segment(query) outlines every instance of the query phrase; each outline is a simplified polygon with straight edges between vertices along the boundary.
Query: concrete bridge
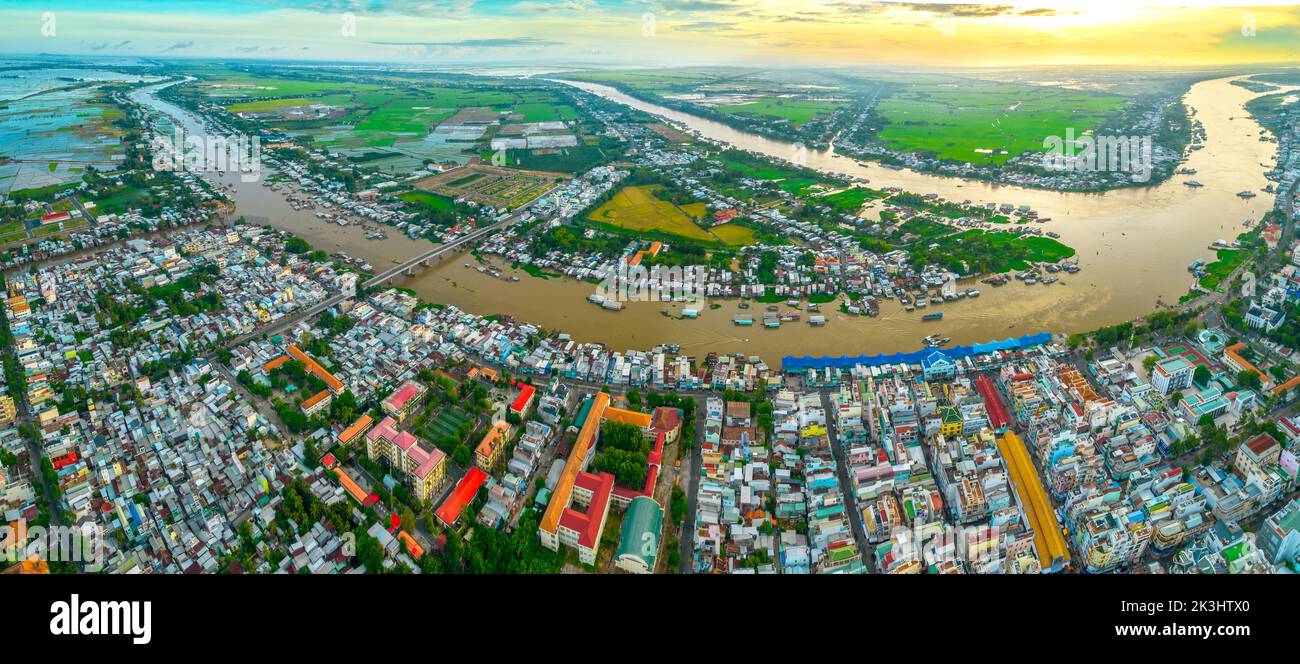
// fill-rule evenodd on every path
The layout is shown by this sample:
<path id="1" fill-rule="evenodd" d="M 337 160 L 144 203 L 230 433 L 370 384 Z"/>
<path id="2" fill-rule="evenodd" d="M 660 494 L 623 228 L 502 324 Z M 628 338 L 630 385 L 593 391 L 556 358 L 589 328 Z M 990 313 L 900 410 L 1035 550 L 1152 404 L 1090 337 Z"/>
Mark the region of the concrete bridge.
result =
<path id="1" fill-rule="evenodd" d="M 500 221 L 477 230 L 470 234 L 446 244 L 438 245 L 379 274 L 359 285 L 359 288 L 368 288 L 381 285 L 397 277 L 411 276 L 423 268 L 430 266 L 444 258 L 465 249 L 472 243 L 494 232 L 519 220 L 519 214 L 515 213 Z M 273 335 L 291 327 L 304 320 L 313 318 L 340 303 L 356 296 L 345 293 L 341 293 L 301 310 L 292 313 L 246 334 L 225 341 L 221 346 L 225 348 L 234 348 L 254 338 Z"/>
<path id="2" fill-rule="evenodd" d="M 433 247 L 419 255 L 405 261 L 376 275 L 362 284 L 363 287 L 368 288 L 384 284 L 398 277 L 412 277 L 423 268 L 430 267 L 444 258 L 459 252 L 468 245 L 502 228 L 518 221 L 519 215 L 513 214 L 502 221 L 486 226 L 452 242 Z"/>

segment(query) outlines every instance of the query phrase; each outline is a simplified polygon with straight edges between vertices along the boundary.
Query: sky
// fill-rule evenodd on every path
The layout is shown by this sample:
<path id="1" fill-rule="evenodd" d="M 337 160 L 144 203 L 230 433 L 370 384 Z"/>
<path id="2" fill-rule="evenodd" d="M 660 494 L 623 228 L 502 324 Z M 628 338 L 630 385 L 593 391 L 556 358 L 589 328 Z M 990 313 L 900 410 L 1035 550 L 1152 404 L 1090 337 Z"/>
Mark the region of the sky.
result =
<path id="1" fill-rule="evenodd" d="M 0 53 L 397 62 L 424 65 L 483 64 L 657 66 L 706 65 L 897 65 L 983 67 L 1034 66 L 1208 66 L 1300 62 L 1300 4 L 1211 2 L 1196 0 L 1003 0 L 999 2 L 911 2 L 852 0 L 191 0 L 0 0 Z"/>

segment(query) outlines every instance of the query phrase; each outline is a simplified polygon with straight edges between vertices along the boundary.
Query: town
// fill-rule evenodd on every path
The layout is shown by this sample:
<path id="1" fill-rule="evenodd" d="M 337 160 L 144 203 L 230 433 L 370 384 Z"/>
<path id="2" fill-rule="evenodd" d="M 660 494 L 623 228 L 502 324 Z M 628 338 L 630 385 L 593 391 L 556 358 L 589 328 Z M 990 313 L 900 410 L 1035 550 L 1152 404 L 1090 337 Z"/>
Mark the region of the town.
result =
<path id="1" fill-rule="evenodd" d="M 0 156 L 3 383 L 0 392 L 0 508 L 9 524 L 76 531 L 93 559 L 8 545 L 4 571 L 139 574 L 1240 574 L 1300 572 L 1300 198 L 1300 139 L 1293 73 L 1150 73 L 1141 88 L 1094 71 L 1078 86 L 943 73 L 932 78 L 819 72 L 796 84 L 778 72 L 584 69 L 532 73 L 165 59 L 140 63 L 14 65 L 14 83 L 34 90 L 0 107 L 0 128 L 33 123 L 46 103 L 53 125 L 16 143 L 34 153 Z M 1137 189 L 1130 173 L 1041 169 L 1043 141 L 1078 125 L 1086 135 L 1152 136 L 1152 181 Z M 252 162 L 221 166 L 181 158 L 188 140 L 224 147 L 228 137 L 255 148 Z M 1250 130 L 1238 164 L 1218 161 L 1225 127 Z M 1002 125 L 996 136 L 963 131 Z"/>

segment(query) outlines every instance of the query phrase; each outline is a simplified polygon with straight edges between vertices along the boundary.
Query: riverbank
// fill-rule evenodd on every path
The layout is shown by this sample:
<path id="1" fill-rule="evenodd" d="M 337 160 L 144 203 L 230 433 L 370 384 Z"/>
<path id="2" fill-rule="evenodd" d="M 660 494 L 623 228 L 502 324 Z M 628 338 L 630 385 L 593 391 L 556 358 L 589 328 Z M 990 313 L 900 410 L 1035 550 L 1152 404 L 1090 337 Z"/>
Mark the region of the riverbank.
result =
<path id="1" fill-rule="evenodd" d="M 741 311 L 735 301 L 720 301 L 721 308 L 702 307 L 698 319 L 681 319 L 678 305 L 631 302 L 621 313 L 603 310 L 586 301 L 594 286 L 565 279 L 532 279 L 524 271 L 497 264 L 503 275 L 520 277 L 519 281 L 492 277 L 464 267 L 456 257 L 399 282 L 428 302 L 450 304 L 479 315 L 503 314 L 617 349 L 644 349 L 674 343 L 696 356 L 711 352 L 755 354 L 775 364 L 784 355 L 856 354 L 915 350 L 923 337 L 934 333 L 952 338 L 955 344 L 977 343 L 1048 330 L 1060 333 L 1081 332 L 1143 316 L 1162 298 L 1169 301 L 1188 291 L 1192 278 L 1184 267 L 1197 257 L 1212 258 L 1207 248 L 1216 238 L 1236 236 L 1245 218 L 1259 218 L 1271 205 L 1270 197 L 1238 198 L 1236 191 L 1261 189 L 1267 182 L 1262 173 L 1272 161 L 1272 145 L 1258 140 L 1259 127 L 1242 108 L 1255 94 L 1231 83 L 1229 78 L 1194 85 L 1187 100 L 1208 131 L 1204 149 L 1194 151 L 1187 162 L 1206 186 L 1193 190 L 1173 181 L 1159 186 L 1097 194 L 1060 194 L 860 165 L 827 151 L 808 151 L 807 166 L 869 180 L 872 188 L 896 186 L 910 192 L 935 193 L 946 200 L 1027 205 L 1052 220 L 1041 227 L 1060 233 L 1063 242 L 1075 248 L 1082 273 L 1049 286 L 1013 282 L 1000 288 L 982 288 L 982 297 L 945 305 L 943 321 L 922 321 L 920 312 L 906 312 L 896 301 L 885 300 L 876 319 L 838 314 L 836 304 L 823 305 L 828 324 L 815 328 L 804 323 L 787 323 L 776 329 L 735 327 L 730 318 Z M 241 183 L 237 174 L 224 174 L 241 217 L 287 230 L 327 252 L 341 251 L 379 266 L 416 256 L 426 245 L 397 237 L 381 241 L 365 240 L 361 228 L 323 223 L 308 212 L 294 210 L 277 194 L 255 183 Z M 595 91 L 674 122 L 707 139 L 783 159 L 789 157 L 792 146 L 666 109 L 657 109 L 609 90 Z"/>

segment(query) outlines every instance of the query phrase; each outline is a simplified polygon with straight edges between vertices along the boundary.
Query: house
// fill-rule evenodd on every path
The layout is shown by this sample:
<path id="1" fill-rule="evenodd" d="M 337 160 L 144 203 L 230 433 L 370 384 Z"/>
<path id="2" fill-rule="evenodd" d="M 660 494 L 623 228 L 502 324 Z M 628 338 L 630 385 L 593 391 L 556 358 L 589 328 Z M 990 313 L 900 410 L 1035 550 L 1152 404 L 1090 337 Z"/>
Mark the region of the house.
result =
<path id="1" fill-rule="evenodd" d="M 517 386 L 520 391 L 509 407 L 510 412 L 522 418 L 526 416 L 533 403 L 536 392 L 534 386 L 523 383 L 518 383 Z"/>
<path id="2" fill-rule="evenodd" d="M 1280 458 L 1282 447 L 1270 434 L 1262 433 L 1240 445 L 1233 465 L 1243 477 L 1260 474 L 1267 468 L 1277 464 Z"/>
<path id="3" fill-rule="evenodd" d="M 1257 538 L 1258 547 L 1269 562 L 1276 565 L 1292 562 L 1300 562 L 1300 499 L 1293 499 L 1292 501 L 1267 518 L 1260 528 Z"/>
<path id="4" fill-rule="evenodd" d="M 1258 304 L 1253 302 L 1245 314 L 1245 321 L 1248 327 L 1268 332 L 1275 330 L 1285 322 L 1285 315 L 1283 311 Z"/>
<path id="5" fill-rule="evenodd" d="M 670 444 L 676 441 L 681 432 L 682 426 L 680 409 L 667 407 L 658 407 L 652 412 L 649 432 L 651 436 L 661 433 L 665 436 L 664 444 Z"/>
<path id="6" fill-rule="evenodd" d="M 368 415 L 362 415 L 358 420 L 337 435 L 337 441 L 341 444 L 348 444 L 364 433 L 369 429 L 374 420 Z"/>
<path id="7" fill-rule="evenodd" d="M 731 427 L 746 427 L 751 426 L 751 404 L 746 401 L 734 401 L 726 403 L 725 420 L 726 426 Z"/>

